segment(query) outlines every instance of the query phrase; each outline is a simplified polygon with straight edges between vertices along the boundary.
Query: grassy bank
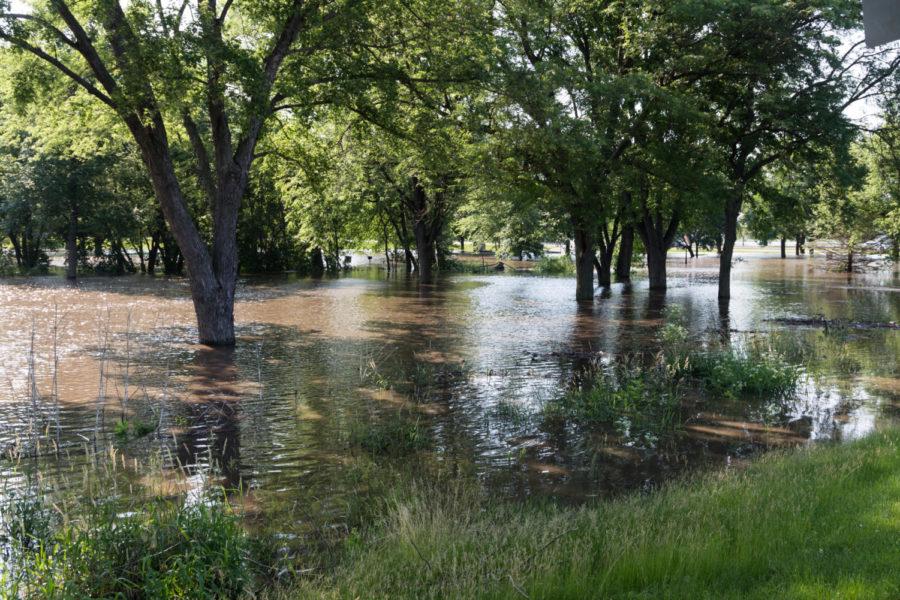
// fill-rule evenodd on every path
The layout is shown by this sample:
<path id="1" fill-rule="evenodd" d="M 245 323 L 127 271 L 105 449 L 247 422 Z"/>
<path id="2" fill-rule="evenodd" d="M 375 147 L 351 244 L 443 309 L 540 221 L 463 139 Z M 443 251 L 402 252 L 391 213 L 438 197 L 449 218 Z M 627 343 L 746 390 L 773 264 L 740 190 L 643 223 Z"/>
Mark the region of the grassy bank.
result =
<path id="1" fill-rule="evenodd" d="M 826 446 L 763 458 L 744 470 L 713 474 L 676 484 L 649 496 L 634 496 L 577 509 L 487 503 L 467 492 L 449 493 L 424 490 L 410 499 L 398 500 L 384 521 L 368 535 L 349 539 L 346 557 L 334 573 L 293 587 L 279 594 L 282 598 L 448 598 L 585 598 L 590 597 L 697 598 L 898 598 L 900 589 L 900 432 L 893 430 L 842 446 Z"/>

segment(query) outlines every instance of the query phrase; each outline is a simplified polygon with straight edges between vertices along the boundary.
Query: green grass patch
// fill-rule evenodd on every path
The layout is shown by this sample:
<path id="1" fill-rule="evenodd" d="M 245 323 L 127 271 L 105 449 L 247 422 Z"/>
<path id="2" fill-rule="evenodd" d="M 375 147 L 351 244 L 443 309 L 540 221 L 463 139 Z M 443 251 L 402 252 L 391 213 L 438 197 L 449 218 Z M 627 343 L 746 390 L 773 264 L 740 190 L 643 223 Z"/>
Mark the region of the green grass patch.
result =
<path id="1" fill-rule="evenodd" d="M 69 599 L 84 598 L 223 598 L 238 597 L 251 589 L 252 571 L 248 562 L 249 539 L 228 506 L 219 502 L 185 507 L 165 502 L 150 502 L 128 512 L 109 501 L 82 509 L 75 515 L 62 514 L 57 507 L 40 498 L 13 497 L 4 508 L 0 529 L 0 544 L 5 550 L 5 568 L 0 567 L 0 597 Z"/>
<path id="2" fill-rule="evenodd" d="M 758 353 L 742 354 L 730 349 L 725 350 L 712 350 L 698 353 L 689 358 L 686 363 L 688 373 L 699 380 L 707 388 L 716 393 L 729 397 L 748 395 L 760 397 L 783 397 L 795 392 L 801 372 L 794 366 L 786 363 L 778 356 Z"/>
<path id="3" fill-rule="evenodd" d="M 658 363 L 648 367 L 618 363 L 611 365 L 602 365 L 593 370 L 582 388 L 573 390 L 546 403 L 542 410 L 545 421 L 561 420 L 574 422 L 580 425 L 605 424 L 614 426 L 620 434 L 652 445 L 659 436 L 675 430 L 680 422 L 680 412 L 682 396 L 677 379 L 671 376 L 665 366 Z"/>
<path id="4" fill-rule="evenodd" d="M 417 421 L 399 414 L 388 417 L 383 420 L 356 421 L 351 424 L 348 431 L 348 440 L 350 445 L 376 455 L 399 455 L 411 453 L 424 448 L 430 444 L 431 440 L 427 430 Z"/>
<path id="5" fill-rule="evenodd" d="M 548 505 L 497 503 L 465 491 L 427 489 L 396 503 L 380 525 L 361 538 L 354 537 L 344 560 L 333 573 L 302 582 L 278 595 L 285 598 L 718 598 L 900 598 L 900 500 L 900 432 L 893 429 L 847 445 L 818 447 L 764 457 L 744 470 L 710 474 L 672 485 L 650 495 L 634 495 L 581 508 L 561 508 Z"/>

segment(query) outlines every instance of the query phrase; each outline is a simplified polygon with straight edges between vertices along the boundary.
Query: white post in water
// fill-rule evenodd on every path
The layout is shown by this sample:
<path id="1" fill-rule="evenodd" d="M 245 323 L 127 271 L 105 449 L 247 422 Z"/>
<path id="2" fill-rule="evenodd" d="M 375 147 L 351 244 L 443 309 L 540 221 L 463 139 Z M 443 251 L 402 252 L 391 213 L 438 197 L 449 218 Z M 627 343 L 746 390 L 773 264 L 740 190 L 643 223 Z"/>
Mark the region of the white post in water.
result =
<path id="1" fill-rule="evenodd" d="M 863 0 L 863 16 L 865 32 L 865 39 L 867 47 L 874 47 L 900 39 L 900 0 Z"/>

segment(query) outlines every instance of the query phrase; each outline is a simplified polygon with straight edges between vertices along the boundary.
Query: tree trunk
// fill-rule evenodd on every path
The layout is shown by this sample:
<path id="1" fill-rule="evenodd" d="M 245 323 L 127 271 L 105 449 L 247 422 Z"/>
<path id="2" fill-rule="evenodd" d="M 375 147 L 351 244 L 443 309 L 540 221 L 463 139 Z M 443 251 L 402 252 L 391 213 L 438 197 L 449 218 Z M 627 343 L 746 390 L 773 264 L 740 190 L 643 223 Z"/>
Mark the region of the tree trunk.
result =
<path id="1" fill-rule="evenodd" d="M 619 250 L 616 261 L 615 272 L 616 281 L 621 282 L 626 282 L 630 281 L 631 265 L 633 252 L 634 230 L 633 225 L 626 225 L 623 229 L 619 246 Z"/>
<path id="2" fill-rule="evenodd" d="M 147 268 L 147 273 L 151 275 L 155 274 L 155 271 L 159 253 L 160 253 L 161 233 L 158 229 L 151 234 L 151 245 L 148 253 Z"/>
<path id="3" fill-rule="evenodd" d="M 782 236 L 780 240 L 780 254 L 782 259 L 786 259 L 786 241 L 787 241 L 785 236 Z"/>
<path id="4" fill-rule="evenodd" d="M 17 234 L 13 233 L 9 233 L 9 238 L 13 247 L 17 267 L 22 267 L 23 263 L 23 258 L 20 244 L 18 238 Z"/>
<path id="5" fill-rule="evenodd" d="M 576 277 L 576 301 L 588 301 L 593 300 L 593 274 L 594 246 L 592 237 L 587 228 L 575 225 L 575 255 Z"/>
<path id="6" fill-rule="evenodd" d="M 689 236 L 685 236 L 684 239 L 686 249 L 691 259 L 695 258 L 695 254 L 693 248 L 693 243 Z"/>
<path id="7" fill-rule="evenodd" d="M 801 233 L 797 235 L 795 243 L 795 255 L 798 256 L 805 254 L 805 235 Z"/>
<path id="8" fill-rule="evenodd" d="M 728 300 L 731 296 L 730 278 L 731 274 L 733 253 L 737 237 L 737 223 L 741 208 L 743 197 L 743 190 L 742 185 L 727 202 L 725 208 L 724 239 L 720 256 L 718 295 L 719 300 Z"/>
<path id="9" fill-rule="evenodd" d="M 647 203 L 649 191 L 642 190 L 641 206 L 643 215 L 638 225 L 638 232 L 645 247 L 647 261 L 649 284 L 650 289 L 656 291 L 665 291 L 667 286 L 666 264 L 667 252 L 673 241 L 680 219 L 679 209 L 674 210 L 667 223 L 658 208 L 653 216 Z"/>
<path id="10" fill-rule="evenodd" d="M 320 246 L 316 246 L 313 250 L 310 256 L 310 272 L 312 277 L 322 277 L 325 271 L 324 257 L 322 249 Z"/>
<path id="11" fill-rule="evenodd" d="M 74 197 L 70 201 L 70 208 L 69 223 L 66 242 L 66 262 L 67 268 L 66 275 L 68 280 L 75 280 L 77 277 L 78 255 L 77 236 L 77 231 L 78 209 L 77 202 Z"/>
<path id="12" fill-rule="evenodd" d="M 565 257 L 568 258 L 571 256 L 571 240 L 567 239 L 565 241 L 565 247 L 564 249 L 565 253 Z"/>
<path id="13" fill-rule="evenodd" d="M 851 247 L 848 251 L 847 272 L 852 274 L 854 267 L 854 252 Z"/>
<path id="14" fill-rule="evenodd" d="M 440 229 L 440 224 L 434 215 L 435 211 L 429 210 L 427 192 L 416 177 L 412 177 L 409 201 L 410 212 L 412 213 L 413 230 L 416 246 L 416 254 L 419 282 L 429 284 L 434 282 L 434 265 L 436 257 L 436 244 Z"/>
<path id="15" fill-rule="evenodd" d="M 607 288 L 611 286 L 612 281 L 611 277 L 612 257 L 610 252 L 601 251 L 599 253 L 599 257 L 595 256 L 593 263 L 597 274 L 598 284 L 599 287 Z"/>
<path id="16" fill-rule="evenodd" d="M 183 196 L 170 155 L 161 115 L 155 115 L 153 128 L 131 122 L 127 122 L 140 148 L 143 161 L 147 167 L 157 200 L 187 267 L 191 293 L 198 325 L 198 335 L 200 343 L 213 346 L 233 345 L 235 340 L 233 312 L 237 273 L 237 244 L 236 231 L 239 206 L 246 184 L 247 172 L 239 172 L 233 169 L 220 173 L 216 197 L 212 199 L 213 235 L 211 253 L 200 235 Z"/>
<path id="17" fill-rule="evenodd" d="M 667 287 L 667 275 L 666 270 L 667 248 L 661 248 L 656 244 L 646 244 L 649 285 L 650 289 L 656 291 L 664 291 Z"/>

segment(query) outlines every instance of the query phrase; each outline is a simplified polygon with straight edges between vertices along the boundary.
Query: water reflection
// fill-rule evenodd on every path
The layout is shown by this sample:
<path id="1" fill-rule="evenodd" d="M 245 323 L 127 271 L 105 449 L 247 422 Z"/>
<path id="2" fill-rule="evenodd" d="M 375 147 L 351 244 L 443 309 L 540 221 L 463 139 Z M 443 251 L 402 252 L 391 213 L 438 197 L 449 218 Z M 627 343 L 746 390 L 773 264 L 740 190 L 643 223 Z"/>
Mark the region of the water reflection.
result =
<path id="1" fill-rule="evenodd" d="M 898 330 L 823 331 L 815 328 L 785 328 L 767 319 L 823 315 L 831 320 L 900 321 L 900 285 L 893 274 L 839 276 L 817 268 L 812 261 L 753 258 L 736 265 L 732 300 L 724 305 L 717 300 L 715 259 L 670 265 L 671 285 L 667 295 L 648 292 L 645 282 L 613 285 L 592 303 L 576 304 L 572 280 L 511 275 L 454 277 L 431 286 L 419 286 L 403 276 L 362 273 L 339 279 L 258 278 L 243 282 L 237 307 L 240 344 L 230 351 L 193 346 L 192 315 L 182 281 L 144 278 L 87 279 L 74 291 L 56 278 L 0 281 L 0 375 L 15 388 L 3 401 L 0 449 L 17 444 L 29 426 L 47 427 L 53 400 L 43 394 L 37 416 L 23 392 L 31 321 L 46 322 L 54 305 L 66 307 L 60 334 L 59 380 L 63 441 L 74 444 L 92 437 L 98 387 L 97 323 L 107 320 L 114 335 L 109 370 L 111 396 L 121 392 L 127 374 L 133 390 L 129 419 L 161 424 L 152 435 L 124 440 L 112 436 L 115 415 L 106 415 L 103 440 L 138 458 L 164 449 L 173 464 L 198 471 L 217 465 L 216 482 L 259 498 L 265 511 L 289 498 L 341 519 L 347 507 L 343 499 L 366 484 L 352 469 L 365 450 L 353 441 L 353 431 L 392 427 L 398 420 L 425 432 L 427 443 L 402 454 L 367 456 L 376 466 L 404 465 L 426 476 L 430 471 L 473 472 L 498 496 L 544 495 L 573 500 L 651 487 L 688 468 L 722 465 L 762 449 L 822 439 L 850 440 L 898 416 Z M 778 402 L 705 398 L 687 407 L 678 434 L 652 444 L 638 443 L 614 427 L 581 428 L 544 422 L 539 415 L 542 404 L 579 382 L 595 363 L 637 351 L 649 356 L 658 350 L 658 330 L 675 310 L 699 342 L 748 343 L 748 331 L 775 330 L 773 342 L 809 375 L 795 398 Z M 39 389 L 48 391 L 52 377 L 48 331 L 37 331 Z M 124 331 L 127 311 L 133 315 L 130 331 Z M 134 351 L 127 358 L 123 349 L 128 338 Z"/>

